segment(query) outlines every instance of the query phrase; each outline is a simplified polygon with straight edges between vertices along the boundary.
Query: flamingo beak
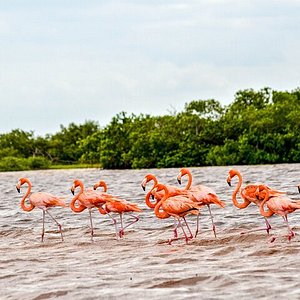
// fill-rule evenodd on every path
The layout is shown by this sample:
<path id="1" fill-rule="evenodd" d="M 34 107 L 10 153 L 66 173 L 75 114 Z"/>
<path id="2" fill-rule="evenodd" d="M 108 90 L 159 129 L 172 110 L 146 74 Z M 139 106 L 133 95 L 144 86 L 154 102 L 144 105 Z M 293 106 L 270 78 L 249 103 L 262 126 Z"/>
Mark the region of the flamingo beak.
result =
<path id="1" fill-rule="evenodd" d="M 178 183 L 181 185 L 181 178 L 177 178 Z"/>
<path id="2" fill-rule="evenodd" d="M 300 192 L 300 186 L 299 184 L 298 188 L 299 194 Z"/>
<path id="3" fill-rule="evenodd" d="M 17 185 L 16 188 L 17 190 L 20 194 L 20 189 Z M 299 192 L 300 192 L 300 191 L 299 190 Z"/>
<path id="4" fill-rule="evenodd" d="M 145 186 L 142 184 L 141 186 L 144 192 L 146 190 Z"/>
<path id="5" fill-rule="evenodd" d="M 75 189 L 71 188 L 71 192 L 74 196 L 74 190 Z"/>
<path id="6" fill-rule="evenodd" d="M 229 186 L 231 187 L 231 178 L 229 174 L 227 178 L 228 179 L 226 179 Z"/>

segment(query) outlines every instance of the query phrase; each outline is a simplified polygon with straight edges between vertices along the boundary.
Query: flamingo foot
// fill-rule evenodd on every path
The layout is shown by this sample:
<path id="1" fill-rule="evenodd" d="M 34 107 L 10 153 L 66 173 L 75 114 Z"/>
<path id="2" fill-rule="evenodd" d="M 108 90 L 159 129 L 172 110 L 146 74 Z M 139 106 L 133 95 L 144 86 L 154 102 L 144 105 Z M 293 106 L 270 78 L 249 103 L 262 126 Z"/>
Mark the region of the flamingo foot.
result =
<path id="1" fill-rule="evenodd" d="M 292 230 L 288 236 L 288 237 L 289 243 L 294 236 L 295 238 L 295 234 Z"/>
<path id="2" fill-rule="evenodd" d="M 174 238 L 177 238 L 178 236 L 177 229 L 174 229 Z"/>
<path id="3" fill-rule="evenodd" d="M 122 238 L 123 237 L 125 233 L 123 229 L 120 229 L 119 232 L 119 237 Z"/>
<path id="4" fill-rule="evenodd" d="M 215 238 L 217 238 L 216 231 L 216 227 L 217 226 L 213 225 L 213 230 Z"/>

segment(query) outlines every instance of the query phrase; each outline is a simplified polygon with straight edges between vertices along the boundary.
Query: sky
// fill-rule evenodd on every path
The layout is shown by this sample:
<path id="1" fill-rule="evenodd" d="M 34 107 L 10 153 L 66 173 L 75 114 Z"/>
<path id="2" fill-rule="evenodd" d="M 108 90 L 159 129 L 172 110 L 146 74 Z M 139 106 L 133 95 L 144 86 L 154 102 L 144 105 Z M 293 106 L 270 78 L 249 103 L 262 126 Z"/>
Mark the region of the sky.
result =
<path id="1" fill-rule="evenodd" d="M 135 114 L 163 115 L 183 111 L 185 104 L 195 100 L 216 99 L 226 106 L 232 102 L 237 91 L 252 88 L 256 90 L 267 87 L 277 90 L 293 90 L 300 86 L 300 0 L 150 0 L 110 0 L 45 0 L 0 0 L 0 133 L 5 133 L 17 128 L 27 131 L 33 131 L 35 135 L 53 134 L 60 130 L 60 124 L 66 127 L 72 122 L 79 125 L 88 120 L 96 121 L 102 127 L 110 123 L 112 118 L 122 111 Z"/>

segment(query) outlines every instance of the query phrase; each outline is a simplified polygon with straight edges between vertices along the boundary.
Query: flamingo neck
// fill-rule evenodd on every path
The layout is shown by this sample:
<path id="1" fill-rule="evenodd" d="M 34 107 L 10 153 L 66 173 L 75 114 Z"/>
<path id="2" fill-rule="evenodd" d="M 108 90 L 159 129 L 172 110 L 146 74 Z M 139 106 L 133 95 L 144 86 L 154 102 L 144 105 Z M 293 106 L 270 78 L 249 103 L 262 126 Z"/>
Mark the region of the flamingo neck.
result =
<path id="1" fill-rule="evenodd" d="M 150 199 L 151 195 L 151 192 L 152 190 L 148 192 L 145 198 L 145 202 L 148 207 L 151 208 L 155 208 L 155 207 L 157 203 L 156 201 L 156 203 L 152 203 Z"/>
<path id="2" fill-rule="evenodd" d="M 97 189 L 98 187 L 102 187 L 103 188 L 103 192 L 107 192 L 107 186 L 105 182 L 106 181 L 101 180 L 97 185 Z"/>
<path id="3" fill-rule="evenodd" d="M 164 219 L 169 217 L 170 216 L 167 212 L 163 211 L 160 210 L 160 208 L 164 202 L 169 196 L 169 192 L 166 186 L 163 186 L 163 188 L 165 192 L 165 193 L 162 199 L 156 204 L 154 209 L 155 215 L 159 218 Z"/>
<path id="4" fill-rule="evenodd" d="M 240 173 L 238 172 L 232 177 L 237 176 L 238 176 L 238 182 L 236 187 L 232 194 L 232 201 L 234 205 L 238 208 L 242 209 L 247 207 L 250 203 L 250 202 L 245 199 L 243 199 L 244 201 L 243 203 L 239 203 L 237 200 L 237 194 L 240 190 L 242 185 L 242 177 Z"/>
<path id="5" fill-rule="evenodd" d="M 192 184 L 192 175 L 189 170 L 186 170 L 186 174 L 188 177 L 188 182 L 185 188 L 185 190 L 191 189 L 190 188 Z"/>
<path id="6" fill-rule="evenodd" d="M 152 203 L 150 199 L 152 190 L 155 188 L 158 183 L 157 178 L 153 175 L 148 175 L 148 180 L 149 178 L 148 182 L 151 181 L 153 181 L 153 185 L 150 191 L 146 194 L 145 201 L 146 205 L 150 208 L 155 208 L 155 207 L 157 203 L 156 201 L 156 203 Z"/>
<path id="7" fill-rule="evenodd" d="M 268 211 L 265 211 L 264 208 L 265 203 L 269 200 L 269 191 L 267 189 L 263 189 L 265 190 L 265 196 L 263 201 L 261 202 L 260 207 L 260 211 L 261 215 L 265 217 L 269 217 L 273 215 L 275 213 L 269 209 Z"/>
<path id="8" fill-rule="evenodd" d="M 86 206 L 80 204 L 77 206 L 76 207 L 76 202 L 79 198 L 80 196 L 84 191 L 84 187 L 82 183 L 79 184 L 80 189 L 79 193 L 75 195 L 73 199 L 72 199 L 70 203 L 70 207 L 73 211 L 77 213 L 81 212 L 86 209 Z"/>
<path id="9" fill-rule="evenodd" d="M 29 195 L 31 191 L 32 186 L 30 181 L 28 180 L 26 180 L 27 185 L 28 183 L 28 188 L 26 192 L 21 201 L 21 206 L 24 211 L 28 211 L 28 212 L 34 209 L 34 205 L 31 203 L 28 204 L 30 205 L 26 205 L 25 201 L 26 199 Z"/>

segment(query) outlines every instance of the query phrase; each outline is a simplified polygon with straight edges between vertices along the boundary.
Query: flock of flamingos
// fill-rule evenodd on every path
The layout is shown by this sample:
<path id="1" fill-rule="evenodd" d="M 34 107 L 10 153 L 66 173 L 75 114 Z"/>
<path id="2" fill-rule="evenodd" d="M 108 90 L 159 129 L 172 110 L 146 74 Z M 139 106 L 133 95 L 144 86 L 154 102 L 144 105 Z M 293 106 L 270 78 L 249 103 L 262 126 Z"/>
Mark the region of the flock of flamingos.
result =
<path id="1" fill-rule="evenodd" d="M 188 180 L 187 185 L 183 188 L 161 184 L 153 174 L 147 174 L 142 181 L 141 186 L 145 192 L 146 186 L 151 181 L 154 183 L 145 198 L 145 202 L 149 208 L 153 209 L 157 218 L 165 219 L 173 216 L 174 222 L 173 237 L 168 240 L 169 245 L 176 240 L 183 239 L 187 242 L 198 235 L 199 227 L 199 221 L 200 211 L 203 206 L 207 206 L 211 219 L 214 236 L 216 237 L 216 229 L 210 207 L 210 205 L 216 205 L 224 209 L 225 204 L 212 189 L 204 185 L 192 185 L 192 176 L 190 172 L 187 168 L 182 168 L 177 177 L 178 183 L 181 184 L 182 176 L 188 175 Z M 44 224 L 46 212 L 58 226 L 63 242 L 63 236 L 61 224 L 50 213 L 48 208 L 56 206 L 69 207 L 77 214 L 87 209 L 89 213 L 92 241 L 94 233 L 91 211 L 94 208 L 98 209 L 100 213 L 108 216 L 114 223 L 117 238 L 122 238 L 126 228 L 139 221 L 139 217 L 133 214 L 143 211 L 137 205 L 121 198 L 108 193 L 106 183 L 102 180 L 95 184 L 93 189 L 85 190 L 82 181 L 75 179 L 71 188 L 71 191 L 74 197 L 68 206 L 63 199 L 46 192 L 41 192 L 31 193 L 32 184 L 28 178 L 20 178 L 16 186 L 19 193 L 22 185 L 27 184 L 28 188 L 21 201 L 21 206 L 24 211 L 30 211 L 37 207 L 43 210 L 43 223 L 41 240 L 44 241 L 45 226 Z M 235 206 L 240 209 L 246 208 L 251 203 L 256 204 L 259 208 L 260 213 L 265 219 L 266 227 L 249 230 L 249 232 L 264 230 L 268 233 L 272 228 L 267 218 L 275 214 L 282 216 L 287 227 L 288 233 L 287 237 L 289 242 L 295 235 L 288 222 L 287 215 L 297 209 L 300 209 L 300 201 L 295 201 L 287 197 L 284 192 L 277 191 L 263 184 L 252 184 L 242 187 L 242 176 L 238 170 L 231 169 L 228 174 L 227 179 L 227 183 L 231 186 L 232 179 L 237 176 L 238 180 L 236 187 L 232 194 L 232 201 Z M 196 232 L 193 234 L 185 217 L 190 214 L 197 215 Z M 129 215 L 130 221 L 124 227 L 123 214 Z M 119 227 L 117 220 L 111 215 L 116 212 L 120 217 Z M 237 197 L 238 192 L 243 202 L 238 202 Z M 178 236 L 178 229 L 182 230 L 183 236 Z M 79 188 L 79 192 L 75 193 L 76 188 Z M 24 203 L 28 197 L 29 203 Z M 277 238 L 273 237 L 271 243 Z M 264 208 L 266 203 L 268 210 Z M 96 190 L 101 187 L 103 190 Z M 300 194 L 300 186 L 298 188 Z"/>

